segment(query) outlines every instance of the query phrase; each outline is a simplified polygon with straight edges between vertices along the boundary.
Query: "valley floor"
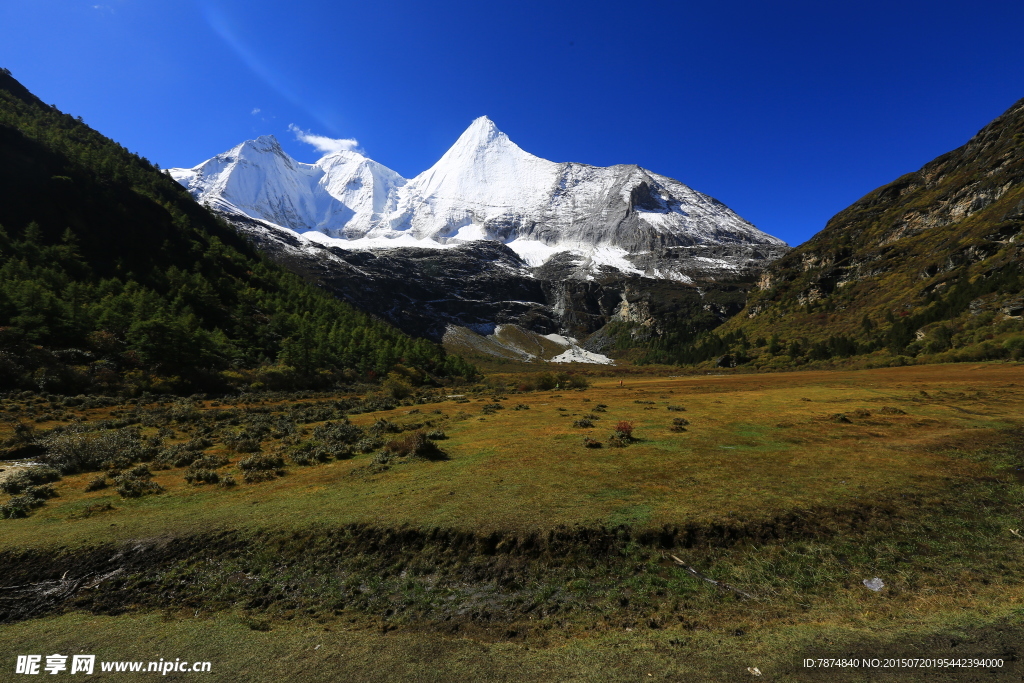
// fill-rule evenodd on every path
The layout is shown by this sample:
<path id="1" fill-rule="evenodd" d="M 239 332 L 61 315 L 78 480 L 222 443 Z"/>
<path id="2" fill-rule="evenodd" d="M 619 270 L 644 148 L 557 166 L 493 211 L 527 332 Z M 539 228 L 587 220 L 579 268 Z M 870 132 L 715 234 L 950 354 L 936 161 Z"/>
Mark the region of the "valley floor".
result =
<path id="1" fill-rule="evenodd" d="M 149 467 L 162 493 L 124 499 L 108 487 L 85 492 L 96 472 L 68 475 L 53 485 L 58 495 L 22 519 L 0 519 L 0 671 L 12 672 L 17 654 L 92 653 L 100 660 L 195 660 L 212 662 L 207 680 L 606 680 L 1020 680 L 1024 542 L 1020 536 L 1024 455 L 1024 365 L 995 363 L 796 373 L 603 379 L 586 389 L 517 393 L 476 387 L 461 394 L 427 394 L 388 410 L 374 410 L 374 397 L 261 397 L 250 401 L 82 402 L 24 396 L 1 401 L 8 428 L 31 421 L 38 435 L 63 424 L 93 439 L 127 428 L 175 453 L 195 443 L 233 486 L 188 483 L 186 466 Z M 1001 657 L 1002 668 L 847 669 L 804 668 L 804 658 Z M 303 459 L 328 423 L 340 424 L 343 414 L 376 441 L 339 458 Z M 243 482 L 248 437 L 284 464 L 262 482 Z M 439 450 L 424 458 L 387 445 L 428 430 Z M 99 678 L 130 681 L 139 675 L 106 673 Z M 876 593 L 863 584 L 877 576 L 885 585 Z M 185 680 L 200 674 L 169 673 L 168 680 Z"/>

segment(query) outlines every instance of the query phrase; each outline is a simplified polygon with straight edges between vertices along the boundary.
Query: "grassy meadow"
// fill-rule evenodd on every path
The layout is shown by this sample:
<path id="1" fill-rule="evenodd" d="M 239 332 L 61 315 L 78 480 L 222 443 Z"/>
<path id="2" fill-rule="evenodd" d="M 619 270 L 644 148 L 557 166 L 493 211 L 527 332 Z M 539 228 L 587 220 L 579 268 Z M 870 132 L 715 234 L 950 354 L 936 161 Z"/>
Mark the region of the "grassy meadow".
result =
<path id="1" fill-rule="evenodd" d="M 56 495 L 21 518 L 0 520 L 0 671 L 13 671 L 14 654 L 84 650 L 112 660 L 185 657 L 213 661 L 213 680 L 438 680 L 733 680 L 763 677 L 774 680 L 974 680 L 962 669 L 899 671 L 809 670 L 799 665 L 802 657 L 1003 655 L 1008 664 L 984 680 L 1024 674 L 1014 658 L 1023 629 L 1024 539 L 1009 531 L 1024 528 L 1019 467 L 1024 466 L 1024 366 L 1006 362 L 848 371 L 596 378 L 589 388 L 516 393 L 516 383 L 414 394 L 383 410 L 373 396 L 307 396 L 69 405 L 54 398 L 23 395 L 3 400 L 4 438 L 33 453 L 23 425 L 31 423 L 37 441 L 67 432 L 88 439 L 131 428 L 138 443 L 154 444 L 144 477 L 158 492 L 133 498 L 117 494 L 118 477 L 138 463 L 112 463 L 100 489 L 97 471 L 69 473 L 51 485 Z M 305 442 L 327 444 L 328 426 L 345 422 L 362 438 L 325 455 Z M 220 483 L 196 483 L 196 465 L 173 464 L 189 443 Z M 256 478 L 244 461 L 263 457 L 280 460 Z M 430 447 L 408 450 L 416 434 L 428 434 Z M 0 477 L 15 475 L 25 463 L 7 462 Z M 876 593 L 862 584 L 876 576 L 886 585 Z"/>

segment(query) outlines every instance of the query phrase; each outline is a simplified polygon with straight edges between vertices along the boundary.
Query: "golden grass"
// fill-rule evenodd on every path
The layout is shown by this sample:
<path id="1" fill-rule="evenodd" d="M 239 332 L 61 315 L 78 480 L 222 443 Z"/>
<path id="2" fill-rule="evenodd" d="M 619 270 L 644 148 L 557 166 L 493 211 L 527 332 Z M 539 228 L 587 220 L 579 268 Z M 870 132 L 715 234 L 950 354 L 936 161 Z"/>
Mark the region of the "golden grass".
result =
<path id="1" fill-rule="evenodd" d="M 966 475 L 972 464 L 941 455 L 938 446 L 952 441 L 983 441 L 992 430 L 1012 424 L 1024 411 L 1024 368 L 999 364 L 899 367 L 861 371 L 634 379 L 598 381 L 589 390 L 509 394 L 503 410 L 482 414 L 491 397 L 419 406 L 420 414 L 407 415 L 405 409 L 353 416 L 353 422 L 364 426 L 383 416 L 398 422 L 434 418 L 433 409 L 443 410 L 449 439 L 440 443 L 452 458 L 444 462 L 409 462 L 375 474 L 368 466 L 370 455 L 313 467 L 290 466 L 288 475 L 275 481 L 226 489 L 185 484 L 181 469 L 154 473 L 166 494 L 124 501 L 109 489 L 90 493 L 82 491 L 93 473 L 67 477 L 56 485 L 60 496 L 24 520 L 4 520 L 0 548 L 83 542 L 225 528 L 276 528 L 320 522 L 516 531 L 542 530 L 562 525 L 631 525 L 651 527 L 741 519 L 756 520 L 795 509 L 842 506 L 895 493 L 939 491 L 950 478 Z M 585 434 L 605 442 L 619 419 L 633 422 L 639 442 L 624 448 L 587 449 L 581 444 Z M 573 427 L 573 420 L 590 413 L 600 403 L 608 406 L 593 430 Z M 673 417 L 689 419 L 686 433 L 670 432 Z M 85 516 L 88 507 L 109 502 L 116 510 Z M 898 407 L 906 415 L 882 415 L 882 406 Z M 852 423 L 831 422 L 834 413 L 845 413 Z M 870 412 L 870 417 L 856 417 L 858 408 Z M 685 412 L 668 412 L 675 405 L 685 406 Z M 530 409 L 512 410 L 520 402 Z"/>

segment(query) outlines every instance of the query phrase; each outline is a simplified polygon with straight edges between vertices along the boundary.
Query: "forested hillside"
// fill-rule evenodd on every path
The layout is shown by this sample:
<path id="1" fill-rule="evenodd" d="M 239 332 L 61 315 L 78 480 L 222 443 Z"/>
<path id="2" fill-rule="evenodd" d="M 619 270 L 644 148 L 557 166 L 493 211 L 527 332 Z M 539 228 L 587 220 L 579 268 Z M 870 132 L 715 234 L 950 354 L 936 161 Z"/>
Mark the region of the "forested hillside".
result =
<path id="1" fill-rule="evenodd" d="M 0 82 L 0 386 L 64 393 L 94 390 L 165 391 L 223 390 L 232 387 L 280 388 L 323 387 L 346 381 L 370 380 L 395 371 L 414 384 L 435 378 L 474 375 L 474 368 L 431 342 L 412 338 L 306 284 L 299 277 L 266 261 L 229 227 L 193 201 L 181 187 L 157 167 L 32 95 L 5 70 Z"/>

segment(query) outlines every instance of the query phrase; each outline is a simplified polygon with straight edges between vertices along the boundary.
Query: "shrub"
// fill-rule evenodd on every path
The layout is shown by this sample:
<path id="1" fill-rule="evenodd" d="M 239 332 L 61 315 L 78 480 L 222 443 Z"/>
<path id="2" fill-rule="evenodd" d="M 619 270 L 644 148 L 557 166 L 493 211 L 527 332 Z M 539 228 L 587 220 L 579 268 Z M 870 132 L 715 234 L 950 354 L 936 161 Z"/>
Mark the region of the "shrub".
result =
<path id="1" fill-rule="evenodd" d="M 283 468 L 284 464 L 282 457 L 278 455 L 260 454 L 248 456 L 239 462 L 239 467 L 243 472 L 266 471 L 274 471 Z"/>
<path id="2" fill-rule="evenodd" d="M 225 466 L 230 462 L 228 458 L 220 455 L 206 455 L 194 461 L 190 466 L 191 469 L 216 469 Z"/>
<path id="3" fill-rule="evenodd" d="M 356 450 L 361 453 L 370 453 L 379 447 L 381 443 L 380 439 L 373 437 L 368 437 L 360 440 L 355 446 Z"/>
<path id="4" fill-rule="evenodd" d="M 284 471 L 260 470 L 251 470 L 244 473 L 243 479 L 246 483 L 251 484 L 260 483 L 273 480 Z"/>
<path id="5" fill-rule="evenodd" d="M 685 426 L 689 424 L 689 421 L 683 418 L 674 418 L 670 429 L 674 432 L 682 432 L 686 431 Z"/>
<path id="6" fill-rule="evenodd" d="M 236 482 L 233 476 L 228 475 L 221 478 L 219 482 L 219 486 L 227 488 L 228 487 L 236 486 Z"/>
<path id="7" fill-rule="evenodd" d="M 889 406 L 886 406 L 881 408 L 879 412 L 884 415 L 906 415 L 905 411 L 898 408 Z"/>
<path id="8" fill-rule="evenodd" d="M 329 422 L 314 428 L 313 433 L 313 438 L 318 441 L 329 447 L 339 447 L 345 445 L 350 445 L 358 443 L 363 437 L 364 431 L 360 428 L 349 423 L 347 419 L 342 422 Z"/>
<path id="9" fill-rule="evenodd" d="M 19 471 L 11 475 L 0 483 L 0 491 L 10 494 L 17 494 L 34 485 L 58 481 L 61 477 L 60 473 L 51 467 L 41 466 L 36 466 Z"/>
<path id="10" fill-rule="evenodd" d="M 589 386 L 589 382 L 585 376 L 573 373 L 563 372 L 554 373 L 550 372 L 545 372 L 537 374 L 533 377 L 532 381 L 525 382 L 520 386 L 520 390 L 527 389 L 534 389 L 545 391 L 553 389 L 583 389 Z"/>
<path id="11" fill-rule="evenodd" d="M 841 413 L 837 413 L 830 416 L 829 421 L 836 423 L 850 423 L 851 421 L 847 418 L 845 414 Z"/>
<path id="12" fill-rule="evenodd" d="M 632 440 L 634 427 L 632 423 L 628 421 L 619 421 L 615 427 L 615 432 L 618 437 L 625 440 Z"/>
<path id="13" fill-rule="evenodd" d="M 514 408 L 514 410 L 529 410 L 530 406 L 526 404 L 517 404 Z"/>
<path id="14" fill-rule="evenodd" d="M 602 448 L 602 443 L 590 437 L 584 437 L 583 442 L 583 446 L 587 448 Z"/>
<path id="15" fill-rule="evenodd" d="M 89 481 L 85 489 L 86 492 L 97 491 L 106 488 L 108 485 L 106 475 L 101 475 Z"/>
<path id="16" fill-rule="evenodd" d="M 187 423 L 198 422 L 201 417 L 201 413 L 196 403 L 190 399 L 178 399 L 170 408 L 167 412 L 167 417 L 171 420 L 183 423 Z"/>
<path id="17" fill-rule="evenodd" d="M 608 442 L 609 446 L 616 447 L 624 447 L 628 445 L 627 441 L 616 434 L 609 438 Z"/>
<path id="18" fill-rule="evenodd" d="M 279 430 L 284 431 L 290 431 L 293 427 L 293 422 L 298 423 L 314 423 L 337 419 L 343 416 L 337 406 L 331 406 L 319 404 L 310 406 L 292 406 L 289 411 L 290 419 L 286 418 L 278 418 L 276 425 Z"/>
<path id="19" fill-rule="evenodd" d="M 155 481 L 151 481 L 147 479 L 134 479 L 130 478 L 124 479 L 118 476 L 118 483 L 117 492 L 124 498 L 138 498 L 152 494 L 160 494 L 165 488 Z"/>
<path id="20" fill-rule="evenodd" d="M 545 372 L 537 375 L 534 379 L 533 385 L 539 390 L 547 390 L 554 389 L 558 384 L 557 378 L 553 373 Z"/>
<path id="21" fill-rule="evenodd" d="M 671 412 L 684 412 L 686 411 L 685 407 L 677 405 L 667 405 L 667 410 Z"/>
<path id="22" fill-rule="evenodd" d="M 1024 335 L 1015 335 L 1008 338 L 1003 342 L 1002 347 L 1013 360 L 1020 360 L 1024 355 Z"/>
<path id="23" fill-rule="evenodd" d="M 595 412 L 607 412 L 607 406 L 603 404 L 599 404 L 593 408 L 594 413 Z"/>
<path id="24" fill-rule="evenodd" d="M 426 433 L 426 438 L 433 440 L 444 440 L 448 438 L 443 430 L 439 429 L 434 429 Z"/>
<path id="25" fill-rule="evenodd" d="M 354 407 L 350 412 L 371 412 L 394 409 L 398 404 L 393 398 L 376 395 L 366 396 L 359 407 Z"/>
<path id="26" fill-rule="evenodd" d="M 271 480 L 284 474 L 284 461 L 280 455 L 256 454 L 248 457 L 239 462 L 239 467 L 243 472 L 243 478 L 246 483 L 257 483 Z"/>
<path id="27" fill-rule="evenodd" d="M 584 389 L 590 386 L 590 382 L 585 376 L 576 374 L 569 374 L 567 382 L 563 380 L 562 386 L 565 387 L 577 389 Z"/>
<path id="28" fill-rule="evenodd" d="M 135 468 L 130 472 L 118 476 L 115 480 L 117 485 L 116 490 L 123 498 L 138 497 L 145 495 L 158 493 L 164 491 L 163 487 L 149 479 L 150 474 L 148 468 L 144 468 L 144 471 L 139 471 L 139 468 Z"/>
<path id="29" fill-rule="evenodd" d="M 6 445 L 13 446 L 22 446 L 32 444 L 35 440 L 35 428 L 33 424 L 19 421 L 14 427 L 12 436 L 6 441 Z"/>
<path id="30" fill-rule="evenodd" d="M 185 467 L 191 465 L 193 462 L 202 457 L 202 452 L 191 447 L 194 444 L 190 443 L 176 444 L 162 450 L 153 464 L 156 469 L 169 469 L 171 466 L 176 467 Z"/>
<path id="31" fill-rule="evenodd" d="M 412 385 L 403 377 L 397 373 L 391 372 L 383 384 L 383 388 L 386 393 L 393 398 L 399 400 L 404 399 L 411 395 L 413 391 Z"/>
<path id="32" fill-rule="evenodd" d="M 126 469 L 130 469 L 133 464 L 133 460 L 128 457 L 114 457 L 103 462 L 102 465 L 104 469 L 114 473 L 118 473 Z"/>
<path id="33" fill-rule="evenodd" d="M 573 421 L 573 426 L 579 428 L 590 428 L 594 427 L 594 423 L 592 420 L 585 418 L 581 418 Z"/>
<path id="34" fill-rule="evenodd" d="M 377 419 L 368 431 L 372 435 L 378 437 L 386 433 L 398 433 L 402 431 L 402 428 L 398 425 L 386 419 Z"/>
<path id="35" fill-rule="evenodd" d="M 431 460 L 440 460 L 447 459 L 447 455 L 420 430 L 407 435 L 403 438 L 391 441 L 386 446 L 385 451 L 389 451 L 396 457 L 404 457 L 413 456 Z"/>
<path id="36" fill-rule="evenodd" d="M 219 482 L 220 477 L 216 470 L 230 462 L 227 457 L 216 455 L 206 455 L 195 460 L 189 467 L 184 476 L 185 480 L 190 483 L 197 484 L 208 483 L 213 484 Z"/>
<path id="37" fill-rule="evenodd" d="M 241 433 L 229 436 L 224 438 L 223 443 L 228 449 L 238 453 L 258 453 L 261 449 L 261 441 L 260 437 L 247 432 L 241 432 Z"/>
<path id="38" fill-rule="evenodd" d="M 17 496 L 9 499 L 7 503 L 0 505 L 0 518 L 9 519 L 27 517 L 29 511 L 34 508 L 42 505 L 43 502 L 29 496 Z"/>
<path id="39" fill-rule="evenodd" d="M 296 464 L 303 466 L 326 462 L 331 459 L 331 454 L 320 444 L 313 442 L 304 442 L 289 454 L 289 458 Z M 349 450 L 348 455 L 351 454 Z"/>
<path id="40" fill-rule="evenodd" d="M 184 478 L 188 482 L 194 484 L 206 484 L 204 483 L 214 484 L 219 482 L 220 478 L 218 474 L 215 470 L 207 469 L 194 469 L 190 468 L 186 473 Z"/>
<path id="41" fill-rule="evenodd" d="M 138 465 L 125 473 L 126 476 L 141 479 L 149 479 L 152 475 L 147 465 Z"/>
<path id="42" fill-rule="evenodd" d="M 55 430 L 40 442 L 48 451 L 40 460 L 65 474 L 87 471 L 95 471 L 113 466 L 122 468 L 135 462 L 152 460 L 159 451 L 150 440 L 142 439 L 137 428 L 122 428 L 97 434 L 93 433 L 71 432 Z"/>
<path id="43" fill-rule="evenodd" d="M 43 484 L 41 485 L 31 486 L 26 489 L 24 495 L 37 500 L 42 501 L 56 497 L 58 495 L 53 487 L 48 484 Z"/>

